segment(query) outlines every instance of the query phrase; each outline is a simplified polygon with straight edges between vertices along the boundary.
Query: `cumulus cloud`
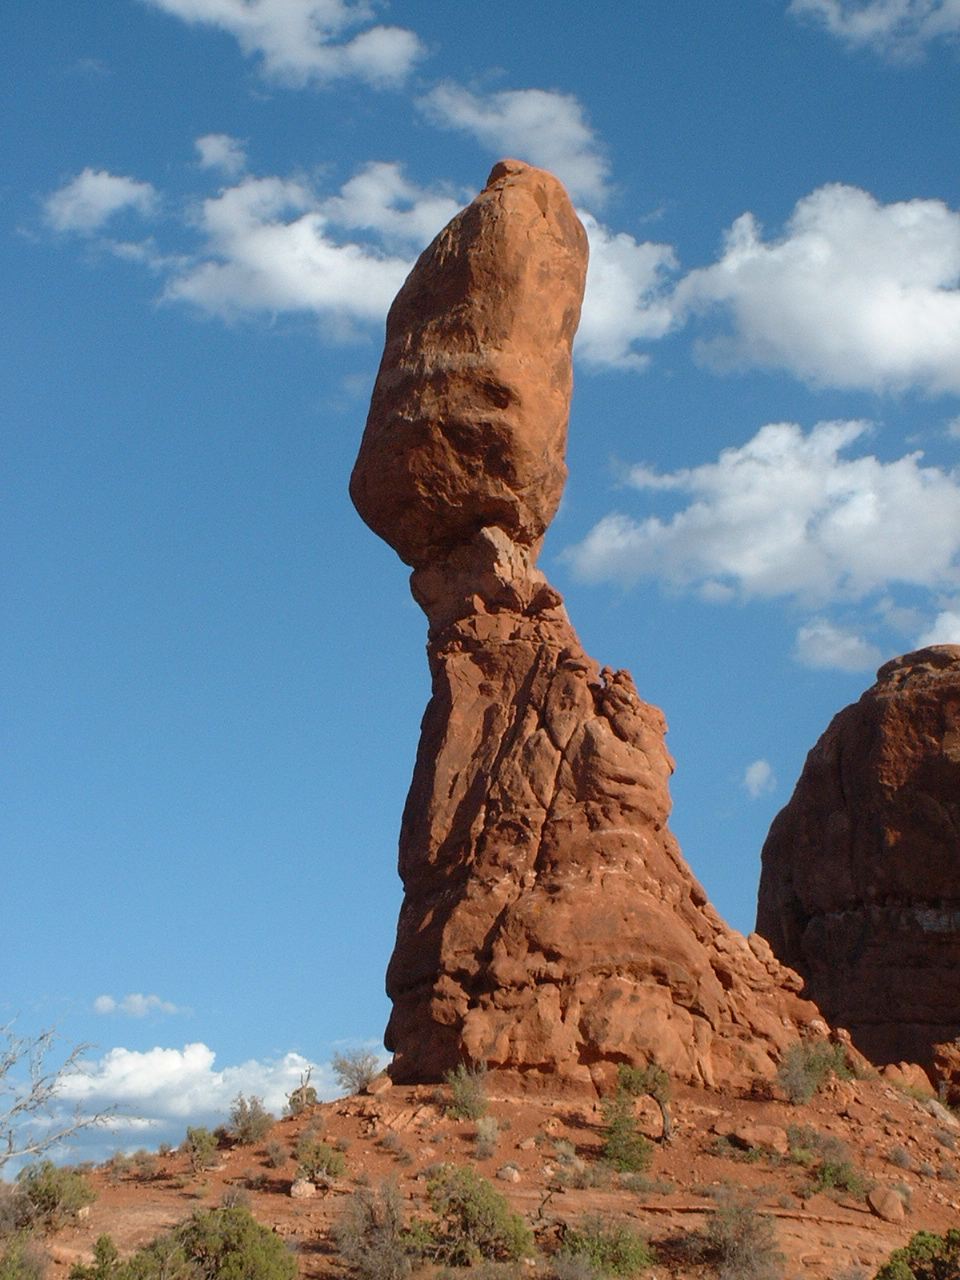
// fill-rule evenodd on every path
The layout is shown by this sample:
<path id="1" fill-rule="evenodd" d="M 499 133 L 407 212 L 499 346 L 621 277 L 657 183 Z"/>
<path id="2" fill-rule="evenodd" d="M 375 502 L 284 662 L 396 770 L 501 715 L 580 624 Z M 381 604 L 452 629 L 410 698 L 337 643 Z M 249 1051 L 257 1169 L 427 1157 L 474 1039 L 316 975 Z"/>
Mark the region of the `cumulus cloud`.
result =
<path id="1" fill-rule="evenodd" d="M 776 786 L 776 780 L 773 769 L 769 762 L 764 759 L 759 759 L 746 766 L 742 781 L 743 786 L 751 798 L 755 799 L 766 793 L 773 791 Z"/>
<path id="2" fill-rule="evenodd" d="M 404 177 L 400 164 L 376 162 L 366 165 L 344 184 L 339 194 L 321 202 L 320 212 L 332 224 L 350 229 L 375 232 L 387 242 L 404 247 L 407 252 L 424 247 L 459 210 L 463 202 L 444 193 L 424 190 Z"/>
<path id="3" fill-rule="evenodd" d="M 409 269 L 411 261 L 356 242 L 339 243 L 327 234 L 326 221 L 310 191 L 300 183 L 272 178 L 249 178 L 203 203 L 197 222 L 207 242 L 201 260 L 173 276 L 164 292 L 167 299 L 190 302 L 212 313 L 229 317 L 248 312 L 311 312 L 330 317 L 364 321 L 381 320 Z"/>
<path id="4" fill-rule="evenodd" d="M 742 214 L 727 233 L 723 255 L 716 264 L 690 272 L 677 288 L 673 304 L 681 313 L 716 312 L 732 326 L 729 332 L 701 343 L 701 355 L 717 365 L 780 368 L 820 386 L 881 391 L 915 386 L 933 392 L 960 392 L 960 215 L 940 201 L 917 199 L 884 205 L 859 188 L 832 183 L 799 200 L 780 240 L 765 241 L 752 213 Z"/>
<path id="5" fill-rule="evenodd" d="M 873 669 L 880 664 L 882 657 L 880 650 L 854 631 L 835 624 L 823 617 L 816 617 L 799 628 L 796 635 L 794 656 L 801 665 L 816 669 L 834 669 L 852 672 Z"/>
<path id="6" fill-rule="evenodd" d="M 246 168 L 246 156 L 243 144 L 237 139 L 229 135 L 220 133 L 213 133 L 200 136 L 194 141 L 199 158 L 200 168 L 218 171 L 229 177 L 237 177 Z"/>
<path id="7" fill-rule="evenodd" d="M 580 579 L 631 582 L 648 577 L 711 597 L 768 598 L 792 596 L 802 601 L 859 600 L 896 582 L 937 590 L 960 582 L 960 477 L 939 468 L 922 466 L 919 451 L 886 463 L 871 455 L 841 456 L 869 430 L 862 420 L 818 423 L 808 434 L 792 423 L 768 424 L 743 446 L 724 450 L 715 462 L 664 474 L 642 465 L 631 468 L 627 482 L 642 493 L 685 497 L 685 506 L 668 518 L 652 515 L 639 520 L 617 513 L 606 516 L 567 555 Z"/>
<path id="8" fill-rule="evenodd" d="M 829 33 L 853 47 L 866 47 L 897 57 L 912 59 L 920 53 L 926 44 L 941 38 L 957 38 L 960 34 L 960 0 L 792 0 L 788 10 L 798 17 L 809 18 L 823 25 Z"/>
<path id="9" fill-rule="evenodd" d="M 346 0 L 145 0 L 154 6 L 188 23 L 210 25 L 226 31 L 236 39 L 245 55 L 259 57 L 265 74 L 295 87 L 355 77 L 379 88 L 403 83 L 424 50 L 416 34 L 400 27 L 372 26 L 347 40 L 340 39 L 351 29 L 369 22 L 373 11 L 371 4 Z"/>
<path id="10" fill-rule="evenodd" d="M 287 1094 L 299 1084 L 301 1074 L 312 1068 L 311 1082 L 324 1097 L 334 1096 L 336 1091 L 330 1070 L 316 1066 L 298 1053 L 290 1052 L 277 1059 L 265 1061 L 251 1060 L 238 1065 L 216 1069 L 214 1051 L 201 1042 L 186 1044 L 183 1049 L 155 1047 L 144 1052 L 119 1047 L 111 1049 L 102 1057 L 64 1080 L 61 1098 L 93 1112 L 113 1105 L 153 1122 L 216 1115 L 225 1116 L 238 1092 L 260 1096 L 269 1110 L 282 1111 Z"/>
<path id="11" fill-rule="evenodd" d="M 112 216 L 125 209 L 133 209 L 146 216 L 154 210 L 157 193 L 150 183 L 88 167 L 48 197 L 44 205 L 44 213 L 47 223 L 56 231 L 92 234 L 105 225 Z"/>
<path id="12" fill-rule="evenodd" d="M 960 644 L 960 599 L 949 607 L 938 613 L 934 621 L 916 640 L 916 648 L 939 644 Z"/>
<path id="13" fill-rule="evenodd" d="M 668 282 L 677 265 L 673 249 L 669 245 L 637 241 L 627 233 L 613 233 L 588 212 L 581 210 L 580 215 L 586 229 L 590 246 L 590 260 L 581 321 L 576 340 L 577 355 L 592 365 L 640 369 L 649 362 L 649 356 L 634 349 L 634 343 L 659 339 L 674 326 L 676 319 L 668 292 Z"/>
<path id="14" fill-rule="evenodd" d="M 573 95 L 538 89 L 506 90 L 485 95 L 477 94 L 458 84 L 447 82 L 436 87 L 422 99 L 421 106 L 434 123 L 468 132 L 499 159 L 508 155 L 548 169 L 563 181 L 574 198 L 602 199 L 605 195 L 608 166 L 598 139 L 588 123 L 582 106 Z"/>
<path id="15" fill-rule="evenodd" d="M 95 1012 L 102 1015 L 109 1015 L 119 1013 L 132 1017 L 141 1018 L 151 1013 L 159 1013 L 171 1015 L 183 1012 L 178 1006 L 153 994 L 131 993 L 119 999 L 107 994 L 102 994 L 94 1000 L 93 1007 Z"/>

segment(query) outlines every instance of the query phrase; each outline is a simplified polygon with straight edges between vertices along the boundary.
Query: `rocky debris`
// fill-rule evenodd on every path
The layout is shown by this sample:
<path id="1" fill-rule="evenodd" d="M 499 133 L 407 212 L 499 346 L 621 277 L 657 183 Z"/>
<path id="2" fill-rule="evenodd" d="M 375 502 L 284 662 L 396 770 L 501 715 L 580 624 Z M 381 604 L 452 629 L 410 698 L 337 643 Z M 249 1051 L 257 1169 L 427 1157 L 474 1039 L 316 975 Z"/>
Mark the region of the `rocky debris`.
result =
<path id="1" fill-rule="evenodd" d="M 686 865 L 668 828 L 670 759 L 661 711 L 640 700 L 629 673 L 601 667 L 583 652 L 558 595 L 535 565 L 542 535 L 560 500 L 571 376 L 570 350 L 579 314 L 587 257 L 586 237 L 558 180 L 515 160 L 496 165 L 485 188 L 421 256 L 390 311 L 382 362 L 350 491 L 361 516 L 413 566 L 412 592 L 428 616 L 432 689 L 400 835 L 400 869 L 405 895 L 386 985 L 394 1007 L 386 1035 L 395 1083 L 438 1081 L 460 1062 L 477 1063 L 533 1086 L 610 1089 L 619 1063 L 658 1060 L 674 1078 L 711 1082 L 771 1077 L 783 1049 L 818 1012 L 798 996 L 801 980 L 781 966 L 762 937 L 745 938 L 725 927 Z"/>
<path id="2" fill-rule="evenodd" d="M 857 1046 L 876 1064 L 915 1062 L 930 1071 L 950 1071 L 944 1048 L 960 1034 L 960 646 L 942 645 L 911 652 L 880 667 L 875 686 L 837 715 L 809 755 L 791 800 L 774 821 L 763 850 L 757 927 L 779 958 L 804 975 L 806 994 L 816 1001 L 829 1021 L 848 1028 Z"/>
<path id="3" fill-rule="evenodd" d="M 297 1178 L 292 1182 L 289 1193 L 292 1198 L 299 1199 L 311 1198 L 317 1195 L 317 1189 L 313 1181 L 305 1178 Z"/>

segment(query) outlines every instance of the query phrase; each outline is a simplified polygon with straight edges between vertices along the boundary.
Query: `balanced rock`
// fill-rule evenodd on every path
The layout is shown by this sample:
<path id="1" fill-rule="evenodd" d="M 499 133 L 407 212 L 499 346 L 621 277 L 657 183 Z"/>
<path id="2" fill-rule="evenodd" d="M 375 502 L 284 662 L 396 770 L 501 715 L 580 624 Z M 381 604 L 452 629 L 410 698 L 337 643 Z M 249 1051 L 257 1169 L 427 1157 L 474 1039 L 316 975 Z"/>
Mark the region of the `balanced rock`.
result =
<path id="1" fill-rule="evenodd" d="M 777 963 L 765 941 L 731 932 L 711 908 L 667 828 L 670 772 L 663 715 L 640 699 L 628 672 L 601 668 L 583 652 L 558 595 L 535 566 L 537 550 L 561 495 L 574 337 L 587 265 L 587 239 L 559 181 L 541 170 L 509 160 L 495 166 L 485 188 L 421 256 L 389 313 L 385 352 L 350 490 L 362 518 L 412 566 L 411 590 L 429 618 L 429 659 L 433 685 L 401 829 L 400 868 L 405 894 L 386 985 L 394 1006 L 385 1038 L 397 1083 L 434 1082 L 462 1061 L 527 1080 L 589 1089 L 612 1080 L 618 1062 L 658 1061 L 677 1077 L 708 1082 L 770 1076 L 783 1049 L 818 1012 L 797 995 L 801 980 Z"/>
<path id="2" fill-rule="evenodd" d="M 830 1021 L 848 1028 L 857 1046 L 876 1064 L 913 1062 L 935 1071 L 934 1058 L 948 1059 L 947 1047 L 960 1033 L 960 646 L 941 645 L 910 653 L 881 666 L 875 686 L 837 715 L 809 755 L 791 800 L 775 819 L 763 850 L 757 926 L 779 958 L 805 976 L 807 992 Z"/>

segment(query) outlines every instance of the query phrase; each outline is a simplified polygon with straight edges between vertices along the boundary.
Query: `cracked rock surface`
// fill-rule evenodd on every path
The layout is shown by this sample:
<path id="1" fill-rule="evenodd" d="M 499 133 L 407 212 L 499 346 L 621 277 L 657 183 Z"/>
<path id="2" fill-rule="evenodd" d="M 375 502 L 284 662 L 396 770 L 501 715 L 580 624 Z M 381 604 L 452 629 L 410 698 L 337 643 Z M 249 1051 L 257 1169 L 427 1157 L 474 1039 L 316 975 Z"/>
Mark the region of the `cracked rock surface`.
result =
<path id="1" fill-rule="evenodd" d="M 730 931 L 707 901 L 668 830 L 670 759 L 661 711 L 640 700 L 629 673 L 602 668 L 583 652 L 558 594 L 535 566 L 542 536 L 559 502 L 566 471 L 563 459 L 572 378 L 570 352 L 580 310 L 587 259 L 586 237 L 562 187 L 551 175 L 514 160 L 496 165 L 485 188 L 422 255 L 390 311 L 384 356 L 350 490 L 361 516 L 413 566 L 411 590 L 428 617 L 432 687 L 400 836 L 400 868 L 405 894 L 386 985 L 394 1006 L 386 1037 L 398 1083 L 434 1082 L 461 1061 L 479 1063 L 535 1086 L 608 1087 L 618 1063 L 657 1060 L 678 1078 L 709 1083 L 770 1076 L 781 1051 L 818 1012 L 798 995 L 800 979 L 776 961 L 765 941 Z"/>
<path id="2" fill-rule="evenodd" d="M 805 976 L 808 992 L 831 1022 L 848 1028 L 857 1047 L 876 1063 L 917 1062 L 941 1077 L 960 1100 L 960 1051 L 952 1043 L 960 1032 L 960 646 L 941 645 L 910 653 L 881 666 L 876 683 L 854 704 L 840 711 L 809 755 L 790 802 L 775 819 L 763 850 L 757 926 L 778 956 Z"/>

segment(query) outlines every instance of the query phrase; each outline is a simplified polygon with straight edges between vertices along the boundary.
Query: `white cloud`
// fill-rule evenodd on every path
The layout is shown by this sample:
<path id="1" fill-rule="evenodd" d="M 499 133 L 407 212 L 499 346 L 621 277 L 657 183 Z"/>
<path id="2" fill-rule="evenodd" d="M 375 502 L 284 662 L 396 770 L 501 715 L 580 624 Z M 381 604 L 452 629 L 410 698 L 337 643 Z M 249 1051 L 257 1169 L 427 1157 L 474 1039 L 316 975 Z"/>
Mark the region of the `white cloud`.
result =
<path id="1" fill-rule="evenodd" d="M 712 266 L 690 272 L 677 288 L 673 304 L 682 312 L 719 311 L 732 324 L 732 332 L 701 344 L 702 355 L 718 365 L 781 368 L 818 385 L 884 391 L 915 386 L 933 392 L 960 392 L 960 215 L 938 200 L 911 200 L 882 206 L 866 191 L 836 183 L 818 189 L 798 202 L 781 239 L 765 242 L 753 214 L 744 213 L 727 233 L 723 257 Z"/>
<path id="2" fill-rule="evenodd" d="M 836 669 L 852 672 L 876 668 L 880 664 L 882 657 L 881 651 L 858 634 L 846 628 L 835 625 L 826 618 L 819 617 L 798 628 L 793 656 L 802 665 L 816 669 Z"/>
<path id="3" fill-rule="evenodd" d="M 186 1044 L 182 1049 L 156 1047 L 143 1052 L 114 1047 L 99 1059 L 64 1080 L 60 1097 L 67 1103 L 78 1104 L 88 1112 L 113 1106 L 158 1124 L 169 1119 L 187 1120 L 218 1115 L 225 1118 L 232 1100 L 241 1092 L 260 1096 L 268 1109 L 279 1113 L 285 1104 L 286 1095 L 299 1084 L 301 1074 L 312 1068 L 311 1082 L 325 1098 L 337 1093 L 330 1070 L 317 1067 L 298 1053 L 290 1052 L 277 1059 L 266 1061 L 251 1060 L 238 1065 L 215 1069 L 215 1052 L 203 1043 Z"/>
<path id="4" fill-rule="evenodd" d="M 759 759 L 749 764 L 745 769 L 742 784 L 752 799 L 758 798 L 763 794 L 773 791 L 776 786 L 776 779 L 771 765 L 764 759 Z"/>
<path id="5" fill-rule="evenodd" d="M 643 368 L 650 357 L 632 350 L 634 342 L 659 339 L 674 325 L 675 317 L 666 288 L 667 277 L 676 267 L 675 254 L 669 245 L 636 241 L 627 233 L 613 233 L 588 212 L 579 210 L 590 243 L 590 259 L 581 321 L 576 340 L 577 355 L 588 363 L 603 366 Z"/>
<path id="6" fill-rule="evenodd" d="M 398 27 L 372 26 L 344 42 L 337 42 L 347 31 L 372 19 L 373 7 L 367 3 L 352 3 L 348 0 L 146 0 L 150 4 L 189 23 L 212 25 L 233 35 L 246 55 L 260 57 L 266 74 L 294 86 L 302 86 L 312 81 L 322 83 L 344 78 L 358 78 L 377 87 L 402 84 L 424 51 L 415 33 Z"/>
<path id="7" fill-rule="evenodd" d="M 960 476 L 922 464 L 920 452 L 887 463 L 868 453 L 851 459 L 840 456 L 869 429 L 864 422 L 824 422 L 806 434 L 795 423 L 768 424 L 743 446 L 723 450 L 717 461 L 663 475 L 640 465 L 629 471 L 629 482 L 643 493 L 685 495 L 687 504 L 667 519 L 652 514 L 639 521 L 622 514 L 607 515 L 567 556 L 582 579 L 630 582 L 655 577 L 671 586 L 716 596 L 716 585 L 732 589 L 742 599 L 792 596 L 802 601 L 859 600 L 896 582 L 936 590 L 960 582 Z"/>
<path id="8" fill-rule="evenodd" d="M 808 17 L 820 22 L 832 34 L 853 47 L 866 47 L 898 57 L 909 59 L 916 57 L 926 44 L 936 39 L 960 37 L 960 0 L 792 0 L 788 10 L 797 16 Z"/>
<path id="9" fill-rule="evenodd" d="M 573 95 L 538 89 L 507 90 L 485 95 L 476 94 L 462 86 L 448 82 L 437 86 L 420 103 L 434 123 L 467 131 L 498 158 L 511 156 L 548 169 L 563 181 L 573 197 L 604 198 L 608 167 L 598 140 L 586 120 L 582 106 Z"/>
<path id="10" fill-rule="evenodd" d="M 956 601 L 948 608 L 939 612 L 931 625 L 917 638 L 915 648 L 921 648 L 932 645 L 947 644 L 955 644 L 960 645 L 960 601 Z"/>
<path id="11" fill-rule="evenodd" d="M 78 175 L 46 199 L 44 207 L 45 218 L 53 229 L 60 232 L 74 231 L 91 234 L 97 231 L 115 214 L 125 209 L 134 209 L 145 215 L 153 211 L 156 201 L 156 192 L 150 183 L 87 167 Z"/>
<path id="12" fill-rule="evenodd" d="M 366 165 L 344 184 L 339 194 L 322 202 L 319 209 L 329 223 L 355 230 L 375 231 L 388 242 L 401 245 L 408 251 L 412 247 L 418 250 L 427 244 L 460 209 L 464 203 L 445 194 L 425 191 L 405 178 L 397 163 L 374 162 Z"/>
<path id="13" fill-rule="evenodd" d="M 144 1017 L 150 1013 L 159 1013 L 171 1015 L 183 1012 L 178 1006 L 153 994 L 131 993 L 117 1000 L 110 994 L 102 994 L 95 999 L 93 1006 L 95 1012 L 102 1015 L 119 1013 L 138 1018 Z"/>
<path id="14" fill-rule="evenodd" d="M 949 438 L 956 439 L 960 439 L 960 415 L 950 420 L 947 424 L 946 433 Z"/>
<path id="15" fill-rule="evenodd" d="M 199 164 L 201 168 L 219 171 L 228 177 L 237 177 L 246 168 L 246 156 L 243 144 L 237 139 L 227 134 L 216 133 L 200 136 L 195 141 L 195 147 L 199 156 Z"/>
<path id="16" fill-rule="evenodd" d="M 250 178 L 204 202 L 197 221 L 207 240 L 201 261 L 173 276 L 164 292 L 167 299 L 192 302 L 210 312 L 229 317 L 246 312 L 311 312 L 344 320 L 381 321 L 410 268 L 410 261 L 358 243 L 338 243 L 327 234 L 325 220 L 314 197 L 302 184 L 277 178 Z"/>

